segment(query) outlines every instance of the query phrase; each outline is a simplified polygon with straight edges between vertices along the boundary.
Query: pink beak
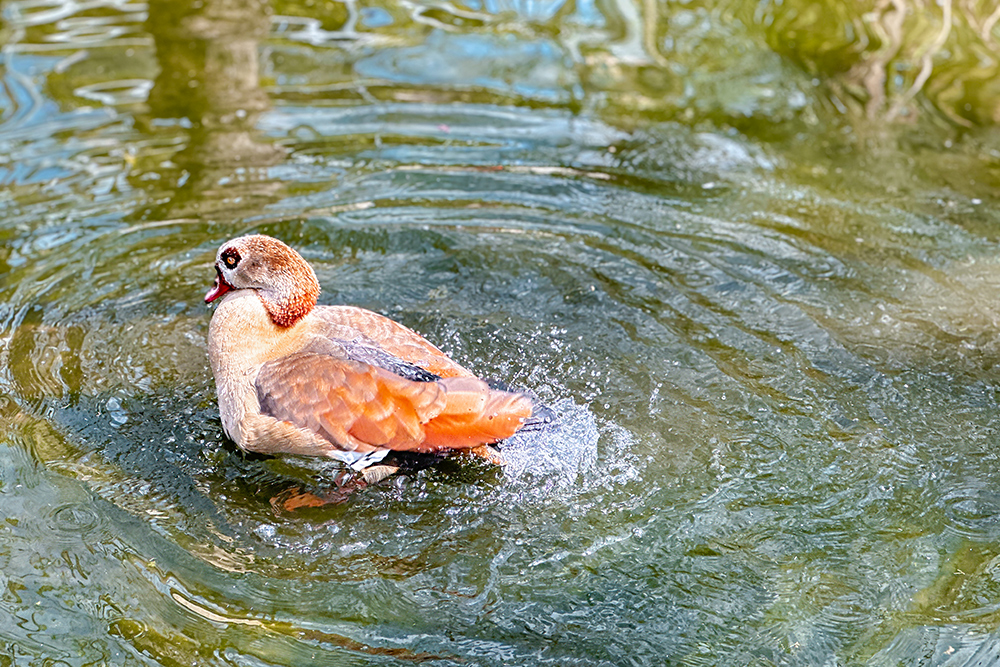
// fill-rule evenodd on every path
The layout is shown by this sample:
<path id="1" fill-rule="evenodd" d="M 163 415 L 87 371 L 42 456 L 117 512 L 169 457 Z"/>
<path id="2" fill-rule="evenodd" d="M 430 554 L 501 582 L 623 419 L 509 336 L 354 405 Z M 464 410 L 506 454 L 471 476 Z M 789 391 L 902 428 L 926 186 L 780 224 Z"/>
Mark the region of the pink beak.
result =
<path id="1" fill-rule="evenodd" d="M 210 303 L 223 295 L 232 288 L 222 277 L 221 274 L 217 272 L 217 276 L 212 287 L 206 294 L 204 298 L 205 303 Z"/>

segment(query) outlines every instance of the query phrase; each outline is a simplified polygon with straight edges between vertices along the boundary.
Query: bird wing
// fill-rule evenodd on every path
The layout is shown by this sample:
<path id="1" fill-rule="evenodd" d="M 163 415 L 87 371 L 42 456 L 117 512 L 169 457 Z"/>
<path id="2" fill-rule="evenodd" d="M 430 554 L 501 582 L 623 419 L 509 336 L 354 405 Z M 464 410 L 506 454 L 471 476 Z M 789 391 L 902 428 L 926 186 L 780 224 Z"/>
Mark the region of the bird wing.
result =
<path id="1" fill-rule="evenodd" d="M 377 346 L 394 356 L 440 377 L 474 377 L 473 373 L 452 360 L 442 351 L 414 331 L 386 317 L 365 309 L 351 306 L 322 306 L 315 309 L 311 315 L 324 324 L 329 337 L 344 340 L 359 340 Z"/>
<path id="2" fill-rule="evenodd" d="M 405 450 L 418 449 L 425 439 L 423 424 L 440 413 L 446 405 L 443 388 L 435 382 L 416 382 L 408 380 L 376 366 L 314 353 L 299 353 L 265 364 L 258 373 L 256 387 L 261 413 L 311 431 L 344 449 L 362 451 L 384 448 Z"/>
<path id="3" fill-rule="evenodd" d="M 310 431 L 344 449 L 362 452 L 384 448 L 400 451 L 430 452 L 472 448 L 504 439 L 513 434 L 532 413 L 532 401 L 525 395 L 491 389 L 486 383 L 473 377 L 453 377 L 432 381 L 416 381 L 399 376 L 384 368 L 353 360 L 308 352 L 296 354 L 265 364 L 257 375 L 256 386 L 261 413 Z"/>

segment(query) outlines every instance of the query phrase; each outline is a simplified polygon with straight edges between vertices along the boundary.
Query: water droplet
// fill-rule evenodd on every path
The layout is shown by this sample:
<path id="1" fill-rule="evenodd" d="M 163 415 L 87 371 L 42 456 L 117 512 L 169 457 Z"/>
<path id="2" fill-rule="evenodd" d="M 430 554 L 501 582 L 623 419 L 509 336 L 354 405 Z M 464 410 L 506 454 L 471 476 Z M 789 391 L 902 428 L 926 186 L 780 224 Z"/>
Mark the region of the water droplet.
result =
<path id="1" fill-rule="evenodd" d="M 114 396 L 107 401 L 106 406 L 110 419 L 113 425 L 118 426 L 125 424 L 128 420 L 128 416 L 119 399 Z"/>

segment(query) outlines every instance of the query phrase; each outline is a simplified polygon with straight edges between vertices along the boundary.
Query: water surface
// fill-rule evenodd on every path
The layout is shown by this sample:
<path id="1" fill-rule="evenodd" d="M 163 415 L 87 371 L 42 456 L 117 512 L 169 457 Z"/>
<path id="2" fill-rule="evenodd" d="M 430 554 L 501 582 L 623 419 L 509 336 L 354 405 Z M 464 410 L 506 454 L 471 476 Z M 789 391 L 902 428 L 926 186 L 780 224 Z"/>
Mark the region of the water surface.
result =
<path id="1" fill-rule="evenodd" d="M 997 13 L 974 3 L 862 11 L 851 3 L 633 2 L 60 2 L 32 0 L 1 5 L 0 204 L 0 665 L 227 665 L 432 664 L 453 665 L 987 665 L 1000 658 L 1000 464 L 997 447 L 1000 370 L 996 97 Z M 205 348 L 210 309 L 202 303 L 219 243 L 248 231 L 275 235 L 300 250 L 317 270 L 324 303 L 361 305 L 412 326 L 475 371 L 528 388 L 560 414 L 549 433 L 514 438 L 506 470 L 461 457 L 313 508 L 302 498 L 338 499 L 334 470 L 322 464 L 243 455 L 222 435 Z"/>

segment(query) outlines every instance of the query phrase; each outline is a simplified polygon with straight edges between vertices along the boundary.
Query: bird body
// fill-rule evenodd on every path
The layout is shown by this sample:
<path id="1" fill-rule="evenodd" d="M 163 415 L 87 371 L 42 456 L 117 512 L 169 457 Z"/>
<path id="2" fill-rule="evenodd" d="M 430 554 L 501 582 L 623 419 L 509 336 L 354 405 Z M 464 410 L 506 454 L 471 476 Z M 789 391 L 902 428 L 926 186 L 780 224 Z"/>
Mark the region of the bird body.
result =
<path id="1" fill-rule="evenodd" d="M 524 394 L 491 388 L 414 331 L 374 312 L 351 306 L 316 306 L 320 286 L 310 266 L 297 252 L 275 239 L 260 234 L 233 239 L 220 247 L 216 260 L 217 282 L 205 297 L 206 303 L 222 298 L 211 319 L 208 346 L 224 430 L 241 449 L 254 452 L 295 454 L 335 458 L 358 470 L 380 461 L 389 451 L 434 453 L 469 450 L 494 458 L 484 446 L 509 437 L 531 420 L 533 401 Z"/>

